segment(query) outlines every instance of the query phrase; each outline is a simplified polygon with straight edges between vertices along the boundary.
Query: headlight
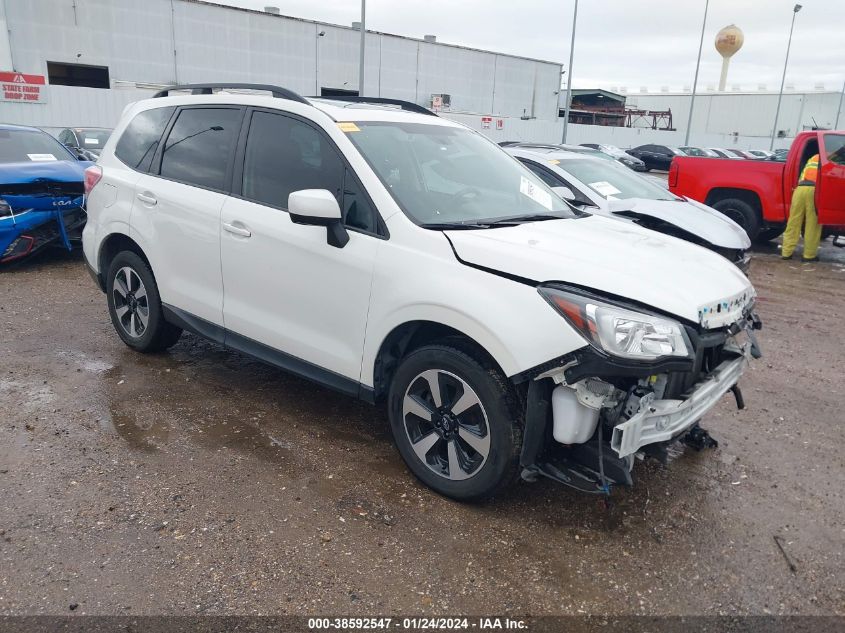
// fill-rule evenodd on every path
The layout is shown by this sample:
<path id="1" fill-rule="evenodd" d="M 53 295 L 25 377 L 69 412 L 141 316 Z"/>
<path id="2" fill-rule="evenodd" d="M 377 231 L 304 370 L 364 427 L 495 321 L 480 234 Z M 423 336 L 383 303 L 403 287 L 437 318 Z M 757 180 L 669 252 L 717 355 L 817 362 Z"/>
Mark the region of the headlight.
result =
<path id="1" fill-rule="evenodd" d="M 641 360 L 653 360 L 663 357 L 688 357 L 690 348 L 685 331 L 680 323 L 670 319 L 629 310 L 570 292 L 548 287 L 540 287 L 539 292 L 557 311 L 595 347 L 617 357 Z"/>
<path id="2" fill-rule="evenodd" d="M 12 211 L 11 207 L 5 199 L 0 198 L 0 218 L 7 217 L 12 215 Z"/>

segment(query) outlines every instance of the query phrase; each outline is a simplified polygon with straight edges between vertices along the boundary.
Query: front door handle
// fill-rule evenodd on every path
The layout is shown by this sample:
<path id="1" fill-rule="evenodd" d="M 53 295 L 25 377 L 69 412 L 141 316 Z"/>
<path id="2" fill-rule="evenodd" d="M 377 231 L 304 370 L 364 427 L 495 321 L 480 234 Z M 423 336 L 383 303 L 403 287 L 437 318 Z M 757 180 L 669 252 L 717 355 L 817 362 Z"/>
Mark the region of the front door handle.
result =
<path id="1" fill-rule="evenodd" d="M 227 223 L 223 223 L 222 226 L 226 231 L 239 236 L 249 238 L 252 234 L 250 230 L 244 227 L 233 224 Z"/>
<path id="2" fill-rule="evenodd" d="M 153 206 L 157 204 L 157 199 L 153 195 L 148 192 L 142 193 L 138 192 L 136 195 L 137 199 L 144 203 L 148 205 Z"/>

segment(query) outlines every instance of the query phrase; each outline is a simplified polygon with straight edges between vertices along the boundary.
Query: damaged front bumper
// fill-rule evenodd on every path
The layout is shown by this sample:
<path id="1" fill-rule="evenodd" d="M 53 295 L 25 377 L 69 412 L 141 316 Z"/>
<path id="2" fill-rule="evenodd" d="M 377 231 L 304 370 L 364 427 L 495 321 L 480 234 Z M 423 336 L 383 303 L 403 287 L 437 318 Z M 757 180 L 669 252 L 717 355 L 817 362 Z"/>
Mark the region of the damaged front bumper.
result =
<path id="1" fill-rule="evenodd" d="M 736 358 L 722 362 L 715 370 L 695 386 L 692 392 L 683 400 L 673 399 L 657 400 L 650 394 L 641 398 L 638 411 L 626 421 L 613 428 L 610 445 L 612 449 L 622 458 L 633 454 L 646 445 L 670 440 L 687 431 L 711 409 L 716 405 L 723 395 L 733 388 L 747 367 L 751 353 L 750 343 L 745 350 L 736 350 L 739 354 Z"/>
<path id="2" fill-rule="evenodd" d="M 55 244 L 71 250 L 73 243 L 81 237 L 80 232 L 85 223 L 87 216 L 83 208 L 79 206 L 64 210 L 29 210 L 0 218 L 0 265 L 22 259 L 47 246 Z"/>
<path id="3" fill-rule="evenodd" d="M 634 364 L 621 361 L 587 348 L 558 360 L 555 367 L 534 375 L 528 384 L 523 445 L 521 460 L 523 480 L 533 481 L 539 476 L 547 477 L 585 492 L 607 494 L 611 485 L 631 485 L 635 458 L 648 456 L 665 459 L 669 443 L 679 440 L 696 448 L 718 445 L 698 423 L 729 390 L 733 392 L 739 408 L 744 408 L 738 382 L 752 359 L 761 356 L 754 333 L 762 325 L 752 310 L 745 311 L 738 320 L 728 323 L 730 302 L 725 302 L 713 316 L 707 306 L 702 309 L 703 320 L 710 320 L 711 328 L 687 328 L 693 351 L 689 359 Z"/>

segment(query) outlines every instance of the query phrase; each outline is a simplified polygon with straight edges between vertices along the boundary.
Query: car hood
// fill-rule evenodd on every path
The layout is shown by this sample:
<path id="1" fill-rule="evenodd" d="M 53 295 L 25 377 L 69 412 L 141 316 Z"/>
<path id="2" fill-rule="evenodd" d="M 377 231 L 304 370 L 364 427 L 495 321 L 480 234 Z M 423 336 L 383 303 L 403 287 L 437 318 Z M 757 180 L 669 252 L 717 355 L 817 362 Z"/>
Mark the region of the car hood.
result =
<path id="1" fill-rule="evenodd" d="M 625 216 L 633 215 L 650 217 L 673 225 L 678 228 L 699 238 L 716 247 L 734 250 L 747 250 L 751 245 L 750 239 L 742 228 L 723 214 L 703 204 L 689 199 L 665 201 L 633 198 L 624 200 L 608 200 L 608 209 L 611 214 Z"/>
<path id="2" fill-rule="evenodd" d="M 466 263 L 537 282 L 561 281 L 625 298 L 696 323 L 702 322 L 702 314 L 713 306 L 730 305 L 732 314 L 738 300 L 740 312 L 755 294 L 749 281 L 736 266 L 723 257 L 702 247 L 628 223 L 595 216 L 576 219 L 549 220 L 493 229 L 446 231 L 458 258 Z"/>

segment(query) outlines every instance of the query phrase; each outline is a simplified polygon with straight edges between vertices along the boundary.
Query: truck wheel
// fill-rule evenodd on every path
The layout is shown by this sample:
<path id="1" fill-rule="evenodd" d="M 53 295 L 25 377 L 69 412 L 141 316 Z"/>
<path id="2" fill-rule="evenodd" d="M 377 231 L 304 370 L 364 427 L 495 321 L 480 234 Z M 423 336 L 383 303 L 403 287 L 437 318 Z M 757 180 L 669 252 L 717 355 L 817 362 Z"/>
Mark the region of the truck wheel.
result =
<path id="1" fill-rule="evenodd" d="M 753 206 L 742 200 L 737 198 L 726 198 L 713 204 L 712 207 L 722 213 L 742 227 L 753 242 L 760 232 L 761 221 L 757 211 Z"/>
<path id="2" fill-rule="evenodd" d="M 429 345 L 413 351 L 401 362 L 394 375 L 388 397 L 388 411 L 393 435 L 400 453 L 411 471 L 424 483 L 439 493 L 458 500 L 475 500 L 492 496 L 516 478 L 521 440 L 520 419 L 513 390 L 505 378 L 491 363 L 480 362 L 464 351 L 445 345 Z"/>
<path id="3" fill-rule="evenodd" d="M 182 332 L 181 329 L 165 321 L 162 312 L 162 307 L 155 280 L 148 266 L 139 255 L 131 251 L 122 251 L 115 256 L 108 269 L 106 290 L 109 313 L 115 330 L 126 345 L 140 352 L 152 352 L 165 350 L 177 342 Z"/>

